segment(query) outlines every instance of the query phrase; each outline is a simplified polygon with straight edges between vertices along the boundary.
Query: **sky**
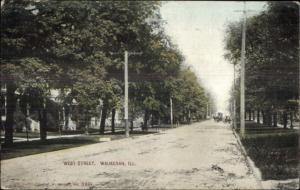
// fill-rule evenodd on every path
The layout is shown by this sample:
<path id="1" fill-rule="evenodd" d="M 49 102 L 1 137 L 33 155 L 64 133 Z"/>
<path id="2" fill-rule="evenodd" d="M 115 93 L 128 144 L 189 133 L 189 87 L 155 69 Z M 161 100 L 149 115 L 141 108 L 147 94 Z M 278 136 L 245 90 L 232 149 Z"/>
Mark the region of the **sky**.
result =
<path id="1" fill-rule="evenodd" d="M 188 65 L 196 74 L 201 83 L 214 97 L 218 111 L 225 112 L 227 111 L 230 89 L 233 82 L 233 66 L 222 56 L 225 54 L 224 43 L 226 24 L 233 21 L 237 21 L 242 18 L 243 2 L 233 1 L 169 1 L 162 4 L 161 11 L 162 19 L 166 22 L 165 26 L 166 32 L 184 55 L 185 59 L 185 65 Z M 258 13 L 266 8 L 266 2 L 246 2 L 246 10 L 251 10 L 246 16 L 250 16 Z"/>

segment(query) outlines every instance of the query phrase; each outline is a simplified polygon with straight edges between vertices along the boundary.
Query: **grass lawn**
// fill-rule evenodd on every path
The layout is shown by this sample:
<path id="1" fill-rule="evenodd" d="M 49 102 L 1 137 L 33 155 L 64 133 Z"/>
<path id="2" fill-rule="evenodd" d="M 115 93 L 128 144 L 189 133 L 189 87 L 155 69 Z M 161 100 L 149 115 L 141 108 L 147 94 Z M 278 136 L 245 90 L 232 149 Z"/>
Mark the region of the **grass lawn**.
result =
<path id="1" fill-rule="evenodd" d="M 111 140 L 115 140 L 125 138 L 124 131 L 119 131 L 113 134 L 108 133 L 101 135 L 94 133 L 89 134 L 91 135 L 85 135 L 68 138 L 64 138 L 63 136 L 60 138 L 49 139 L 45 142 L 41 142 L 40 140 L 25 142 L 16 142 L 12 145 L 6 148 L 2 143 L 1 148 L 1 160 L 9 159 L 24 156 L 53 151 L 70 148 L 77 147 L 90 144 L 100 143 L 99 138 L 105 138 L 109 137 Z M 143 132 L 141 131 L 135 131 L 130 133 L 132 137 L 137 136 L 155 133 L 154 131 Z M 25 135 L 26 138 L 26 132 Z"/>
<path id="2" fill-rule="evenodd" d="M 281 180 L 293 178 L 298 178 L 298 173 L 297 169 L 298 167 L 298 159 L 297 155 L 298 149 L 298 131 L 289 129 L 275 128 L 269 127 L 265 127 L 259 124 L 249 123 L 251 124 L 246 124 L 246 130 L 245 138 L 241 139 L 242 142 L 249 156 L 255 163 L 262 173 L 263 180 Z"/>

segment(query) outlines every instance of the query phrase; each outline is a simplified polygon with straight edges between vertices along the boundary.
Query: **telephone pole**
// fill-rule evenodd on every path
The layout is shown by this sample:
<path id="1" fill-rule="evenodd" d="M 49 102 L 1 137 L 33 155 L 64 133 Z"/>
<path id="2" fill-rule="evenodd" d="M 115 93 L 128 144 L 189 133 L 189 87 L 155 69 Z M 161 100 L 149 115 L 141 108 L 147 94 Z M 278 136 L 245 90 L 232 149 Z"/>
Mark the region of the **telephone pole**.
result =
<path id="1" fill-rule="evenodd" d="M 210 118 L 209 117 L 209 103 L 207 101 L 206 110 L 207 113 L 206 114 L 206 119 Z"/>
<path id="2" fill-rule="evenodd" d="M 244 0 L 243 20 L 242 39 L 241 58 L 241 72 L 240 91 L 241 94 L 240 99 L 240 133 L 243 138 L 245 134 L 245 58 L 245 52 L 246 34 L 246 3 Z"/>
<path id="3" fill-rule="evenodd" d="M 246 41 L 246 23 L 247 17 L 246 13 L 249 12 L 258 12 L 254 10 L 246 10 L 246 1 L 243 1 L 244 4 L 242 12 L 243 12 L 243 18 L 242 35 L 241 54 L 241 71 L 240 76 L 241 74 L 240 87 L 240 133 L 243 138 L 245 134 L 245 67 L 246 59 L 245 55 L 246 49 L 245 51 Z M 240 10 L 236 10 L 235 12 L 241 12 Z"/>
<path id="4" fill-rule="evenodd" d="M 170 122 L 172 128 L 173 126 L 173 106 L 172 97 L 170 97 Z"/>
<path id="5" fill-rule="evenodd" d="M 124 92 L 125 91 L 124 105 L 124 109 L 125 115 L 124 113 L 125 129 L 125 133 L 126 137 L 129 137 L 129 133 L 128 118 L 128 51 L 125 51 L 124 56 L 124 78 L 125 84 L 125 88 Z"/>
<path id="6" fill-rule="evenodd" d="M 235 63 L 234 66 L 234 74 L 233 89 L 233 128 L 236 129 L 236 88 L 235 75 L 235 71 L 236 73 L 235 68 Z"/>
<path id="7" fill-rule="evenodd" d="M 29 125 L 28 121 L 29 123 L 30 113 L 30 107 L 28 101 L 26 104 L 26 113 L 25 117 L 26 115 L 25 121 L 25 125 L 26 131 L 27 143 L 29 140 L 29 136 L 28 131 Z M 60 126 L 59 127 L 60 129 Z"/>
<path id="8" fill-rule="evenodd" d="M 125 130 L 125 136 L 128 137 L 129 137 L 129 133 L 128 116 L 128 59 L 129 55 L 140 55 L 143 53 L 139 52 L 131 52 L 125 51 L 124 56 L 124 84 L 125 82 L 124 90 L 125 94 L 124 92 L 124 112 Z"/>
<path id="9" fill-rule="evenodd" d="M 125 49 L 124 56 L 124 85 L 124 113 L 125 131 L 125 136 L 128 137 L 129 137 L 129 133 L 128 116 L 128 82 L 128 59 L 130 55 L 140 55 L 143 53 L 141 52 L 129 52 L 126 50 Z M 124 53 L 116 52 L 110 52 L 111 55 L 119 55 Z"/>

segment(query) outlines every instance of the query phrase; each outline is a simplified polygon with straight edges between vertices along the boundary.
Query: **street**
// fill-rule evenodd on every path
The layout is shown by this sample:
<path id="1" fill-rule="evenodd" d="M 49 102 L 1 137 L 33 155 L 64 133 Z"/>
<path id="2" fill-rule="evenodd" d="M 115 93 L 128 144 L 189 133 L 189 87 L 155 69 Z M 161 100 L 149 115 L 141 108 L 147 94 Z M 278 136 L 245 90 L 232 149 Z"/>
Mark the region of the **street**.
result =
<path id="1" fill-rule="evenodd" d="M 1 50 L 0 79 L 0 142 L 1 146 L 0 169 L 1 189 L 299 189 L 300 90 L 299 75 L 300 40 L 300 3 L 293 1 L 286 2 L 268 1 L 129 1 L 1 1 Z"/>
<path id="2" fill-rule="evenodd" d="M 260 186 L 251 171 L 247 166 L 246 161 L 239 148 L 236 140 L 229 126 L 222 123 L 216 123 L 212 121 L 204 121 L 154 134 L 90 145 L 64 150 L 1 161 L 1 176 L 2 188 L 15 189 L 37 189 L 41 188 L 56 189 L 80 189 L 84 188 L 107 189 L 111 188 L 126 189 L 219 189 L 223 188 L 228 189 L 256 189 Z"/>

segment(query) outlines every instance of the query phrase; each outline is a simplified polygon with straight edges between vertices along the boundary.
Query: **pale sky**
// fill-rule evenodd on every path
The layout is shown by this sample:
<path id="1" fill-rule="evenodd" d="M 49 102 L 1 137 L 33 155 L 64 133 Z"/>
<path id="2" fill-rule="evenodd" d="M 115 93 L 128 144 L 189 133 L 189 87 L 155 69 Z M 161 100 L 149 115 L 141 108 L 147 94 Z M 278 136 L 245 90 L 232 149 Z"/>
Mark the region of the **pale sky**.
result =
<path id="1" fill-rule="evenodd" d="M 167 33 L 182 52 L 186 59 L 185 64 L 189 65 L 196 74 L 204 87 L 214 95 L 218 111 L 226 111 L 228 103 L 230 89 L 233 82 L 233 67 L 223 56 L 225 52 L 224 49 L 224 40 L 226 24 L 231 21 L 238 21 L 242 16 L 242 12 L 236 12 L 242 10 L 243 10 L 243 2 L 209 1 L 171 1 L 167 2 L 164 2 L 161 8 L 162 19 L 166 21 L 165 29 Z M 247 2 L 246 4 L 247 10 L 251 10 L 248 15 L 256 14 L 267 7 L 264 2 Z"/>

